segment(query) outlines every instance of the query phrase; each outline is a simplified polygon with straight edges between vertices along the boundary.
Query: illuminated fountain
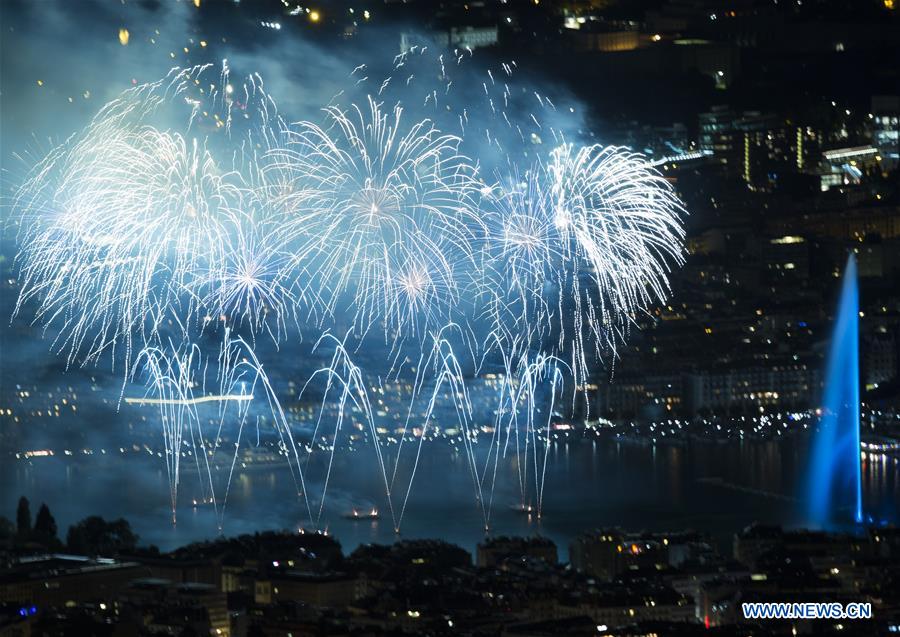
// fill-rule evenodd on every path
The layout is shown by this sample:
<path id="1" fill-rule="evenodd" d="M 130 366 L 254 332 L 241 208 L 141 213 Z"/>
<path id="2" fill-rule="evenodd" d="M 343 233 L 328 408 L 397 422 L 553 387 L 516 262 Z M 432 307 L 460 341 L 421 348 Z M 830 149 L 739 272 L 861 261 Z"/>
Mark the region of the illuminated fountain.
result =
<path id="1" fill-rule="evenodd" d="M 846 265 L 828 362 L 822 411 L 818 431 L 814 436 L 810 463 L 807 501 L 810 522 L 820 527 L 825 527 L 838 521 L 841 513 L 849 509 L 858 524 L 863 521 L 861 483 L 859 368 L 859 307 L 856 260 L 851 252 Z"/>

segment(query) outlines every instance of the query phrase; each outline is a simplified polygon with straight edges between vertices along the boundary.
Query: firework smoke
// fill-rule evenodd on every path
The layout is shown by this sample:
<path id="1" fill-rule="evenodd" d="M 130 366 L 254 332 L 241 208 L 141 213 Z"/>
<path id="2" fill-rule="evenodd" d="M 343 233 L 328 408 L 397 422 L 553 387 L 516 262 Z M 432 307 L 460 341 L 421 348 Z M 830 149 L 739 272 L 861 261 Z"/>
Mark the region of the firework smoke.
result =
<path id="1" fill-rule="evenodd" d="M 92 122 L 36 164 L 14 200 L 21 226 L 18 264 L 22 289 L 15 313 L 28 312 L 52 334 L 53 347 L 72 364 L 97 364 L 106 353 L 128 378 L 146 380 L 145 397 L 125 401 L 158 406 L 175 513 L 182 450 L 190 448 L 218 511 L 224 507 L 251 401 L 262 401 L 293 473 L 311 523 L 320 525 L 332 461 L 316 508 L 306 487 L 306 469 L 320 432 L 327 432 L 332 460 L 348 409 L 360 415 L 373 443 L 394 527 L 400 527 L 435 406 L 442 401 L 456 414 L 477 500 L 489 528 L 499 457 L 517 455 L 522 504 L 541 513 L 551 416 L 567 385 L 574 394 L 623 340 L 636 314 L 667 298 L 669 269 L 682 263 L 682 206 L 671 188 L 642 157 L 625 149 L 576 144 L 556 124 L 554 101 L 514 83 L 514 62 L 486 72 L 484 81 L 465 81 L 469 51 L 435 56 L 415 47 L 395 59 L 391 76 L 370 80 L 361 66 L 351 76 L 352 90 L 334 99 L 317 118 L 288 123 L 255 75 L 236 83 L 225 62 L 218 73 L 208 66 L 174 71 L 158 82 L 133 88 L 101 110 Z M 306 333 L 335 348 L 331 362 L 312 376 L 326 384 L 311 444 L 298 445 L 253 346 L 263 337 L 278 345 Z M 368 394 L 373 382 L 352 358 L 367 339 L 377 339 L 391 351 L 382 376 L 397 377 L 410 367 L 409 348 L 417 351 L 409 410 L 394 456 L 389 459 Z M 477 371 L 499 363 L 502 370 L 488 456 L 479 461 L 464 368 Z M 238 432 L 224 493 L 217 495 L 209 465 L 226 430 Z M 220 405 L 216 435 L 205 431 L 197 410 L 207 401 Z M 396 484 L 405 440 L 416 440 L 407 484 Z M 218 333 L 222 349 L 215 361 L 205 358 L 197 342 Z M 206 372 L 217 368 L 215 393 L 207 393 Z M 452 91 L 468 91 L 462 110 L 449 97 Z M 338 406 L 336 422 L 324 417 L 326 400 Z"/>

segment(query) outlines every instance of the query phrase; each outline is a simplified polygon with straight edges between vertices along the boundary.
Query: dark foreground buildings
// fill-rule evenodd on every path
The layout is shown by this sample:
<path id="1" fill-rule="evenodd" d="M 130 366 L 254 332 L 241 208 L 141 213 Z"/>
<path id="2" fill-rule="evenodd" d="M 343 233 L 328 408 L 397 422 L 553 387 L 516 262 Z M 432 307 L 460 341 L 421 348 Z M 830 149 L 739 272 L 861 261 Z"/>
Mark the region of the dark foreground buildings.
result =
<path id="1" fill-rule="evenodd" d="M 723 556 L 704 535 L 695 532 L 653 533 L 600 529 L 583 534 L 570 545 L 571 564 L 558 563 L 555 545 L 544 538 L 487 538 L 478 548 L 477 566 L 468 551 L 437 540 L 402 540 L 390 546 L 364 545 L 345 556 L 336 539 L 317 533 L 264 533 L 191 545 L 167 554 L 139 549 L 115 559 L 58 554 L 20 555 L 20 549 L 6 549 L 0 580 L 0 636 L 43 635 L 208 635 L 212 636 L 391 635 L 793 635 L 801 634 L 891 635 L 900 630 L 900 531 L 876 528 L 857 536 L 753 526 L 734 535 L 733 555 Z M 752 601 L 871 603 L 872 620 L 745 621 L 740 604 Z"/>

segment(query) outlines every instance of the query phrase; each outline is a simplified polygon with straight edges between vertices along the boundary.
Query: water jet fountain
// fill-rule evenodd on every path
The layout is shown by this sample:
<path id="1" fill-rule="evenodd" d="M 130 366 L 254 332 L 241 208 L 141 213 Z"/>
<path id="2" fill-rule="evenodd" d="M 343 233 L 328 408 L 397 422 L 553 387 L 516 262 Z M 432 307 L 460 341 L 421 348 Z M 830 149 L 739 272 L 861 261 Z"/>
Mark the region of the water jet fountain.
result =
<path id="1" fill-rule="evenodd" d="M 859 368 L 859 306 L 856 261 L 852 252 L 847 260 L 828 360 L 819 428 L 814 434 L 811 450 L 807 499 L 809 521 L 816 526 L 824 528 L 841 521 L 842 513 L 849 509 L 856 523 L 863 522 L 861 482 Z"/>

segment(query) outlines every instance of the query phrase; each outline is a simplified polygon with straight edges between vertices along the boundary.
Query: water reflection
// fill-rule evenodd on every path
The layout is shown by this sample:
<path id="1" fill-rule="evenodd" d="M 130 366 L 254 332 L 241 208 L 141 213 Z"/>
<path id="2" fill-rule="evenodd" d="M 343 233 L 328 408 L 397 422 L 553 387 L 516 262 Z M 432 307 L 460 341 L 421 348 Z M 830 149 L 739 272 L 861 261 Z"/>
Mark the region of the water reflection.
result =
<path id="1" fill-rule="evenodd" d="M 733 531 L 754 521 L 792 525 L 804 524 L 799 496 L 805 470 L 807 439 L 801 438 L 766 442 L 701 443 L 658 447 L 602 441 L 554 445 L 548 467 L 543 521 L 510 508 L 521 501 L 515 456 L 505 458 L 493 501 L 492 532 L 496 534 L 545 534 L 558 543 L 564 558 L 569 539 L 587 529 L 609 525 L 652 530 L 691 528 L 708 531 L 727 549 Z M 127 518 L 144 541 L 165 549 L 216 535 L 215 513 L 210 505 L 191 506 L 192 499 L 204 497 L 198 478 L 187 471 L 182 478 L 178 525 L 169 523 L 166 474 L 153 459 L 124 461 L 112 456 L 96 456 L 82 460 L 51 458 L 6 464 L 0 470 L 2 513 L 11 517 L 20 494 L 35 503 L 47 502 L 62 529 L 89 514 Z M 480 506 L 476 503 L 467 464 L 457 453 L 439 445 L 425 446 L 403 524 L 403 537 L 441 537 L 471 550 L 483 536 Z M 322 522 L 349 550 L 361 543 L 392 541 L 395 537 L 372 453 L 337 453 Z M 289 471 L 284 467 L 251 467 L 236 474 L 229 494 L 223 532 L 230 535 L 265 529 L 296 529 L 309 524 Z M 897 521 L 897 503 L 900 492 L 900 461 L 891 457 L 872 457 L 863 462 L 863 487 L 866 506 L 876 518 Z M 377 507 L 382 514 L 380 520 L 347 520 L 343 515 L 354 508 Z M 311 493 L 322 486 L 313 483 Z"/>

